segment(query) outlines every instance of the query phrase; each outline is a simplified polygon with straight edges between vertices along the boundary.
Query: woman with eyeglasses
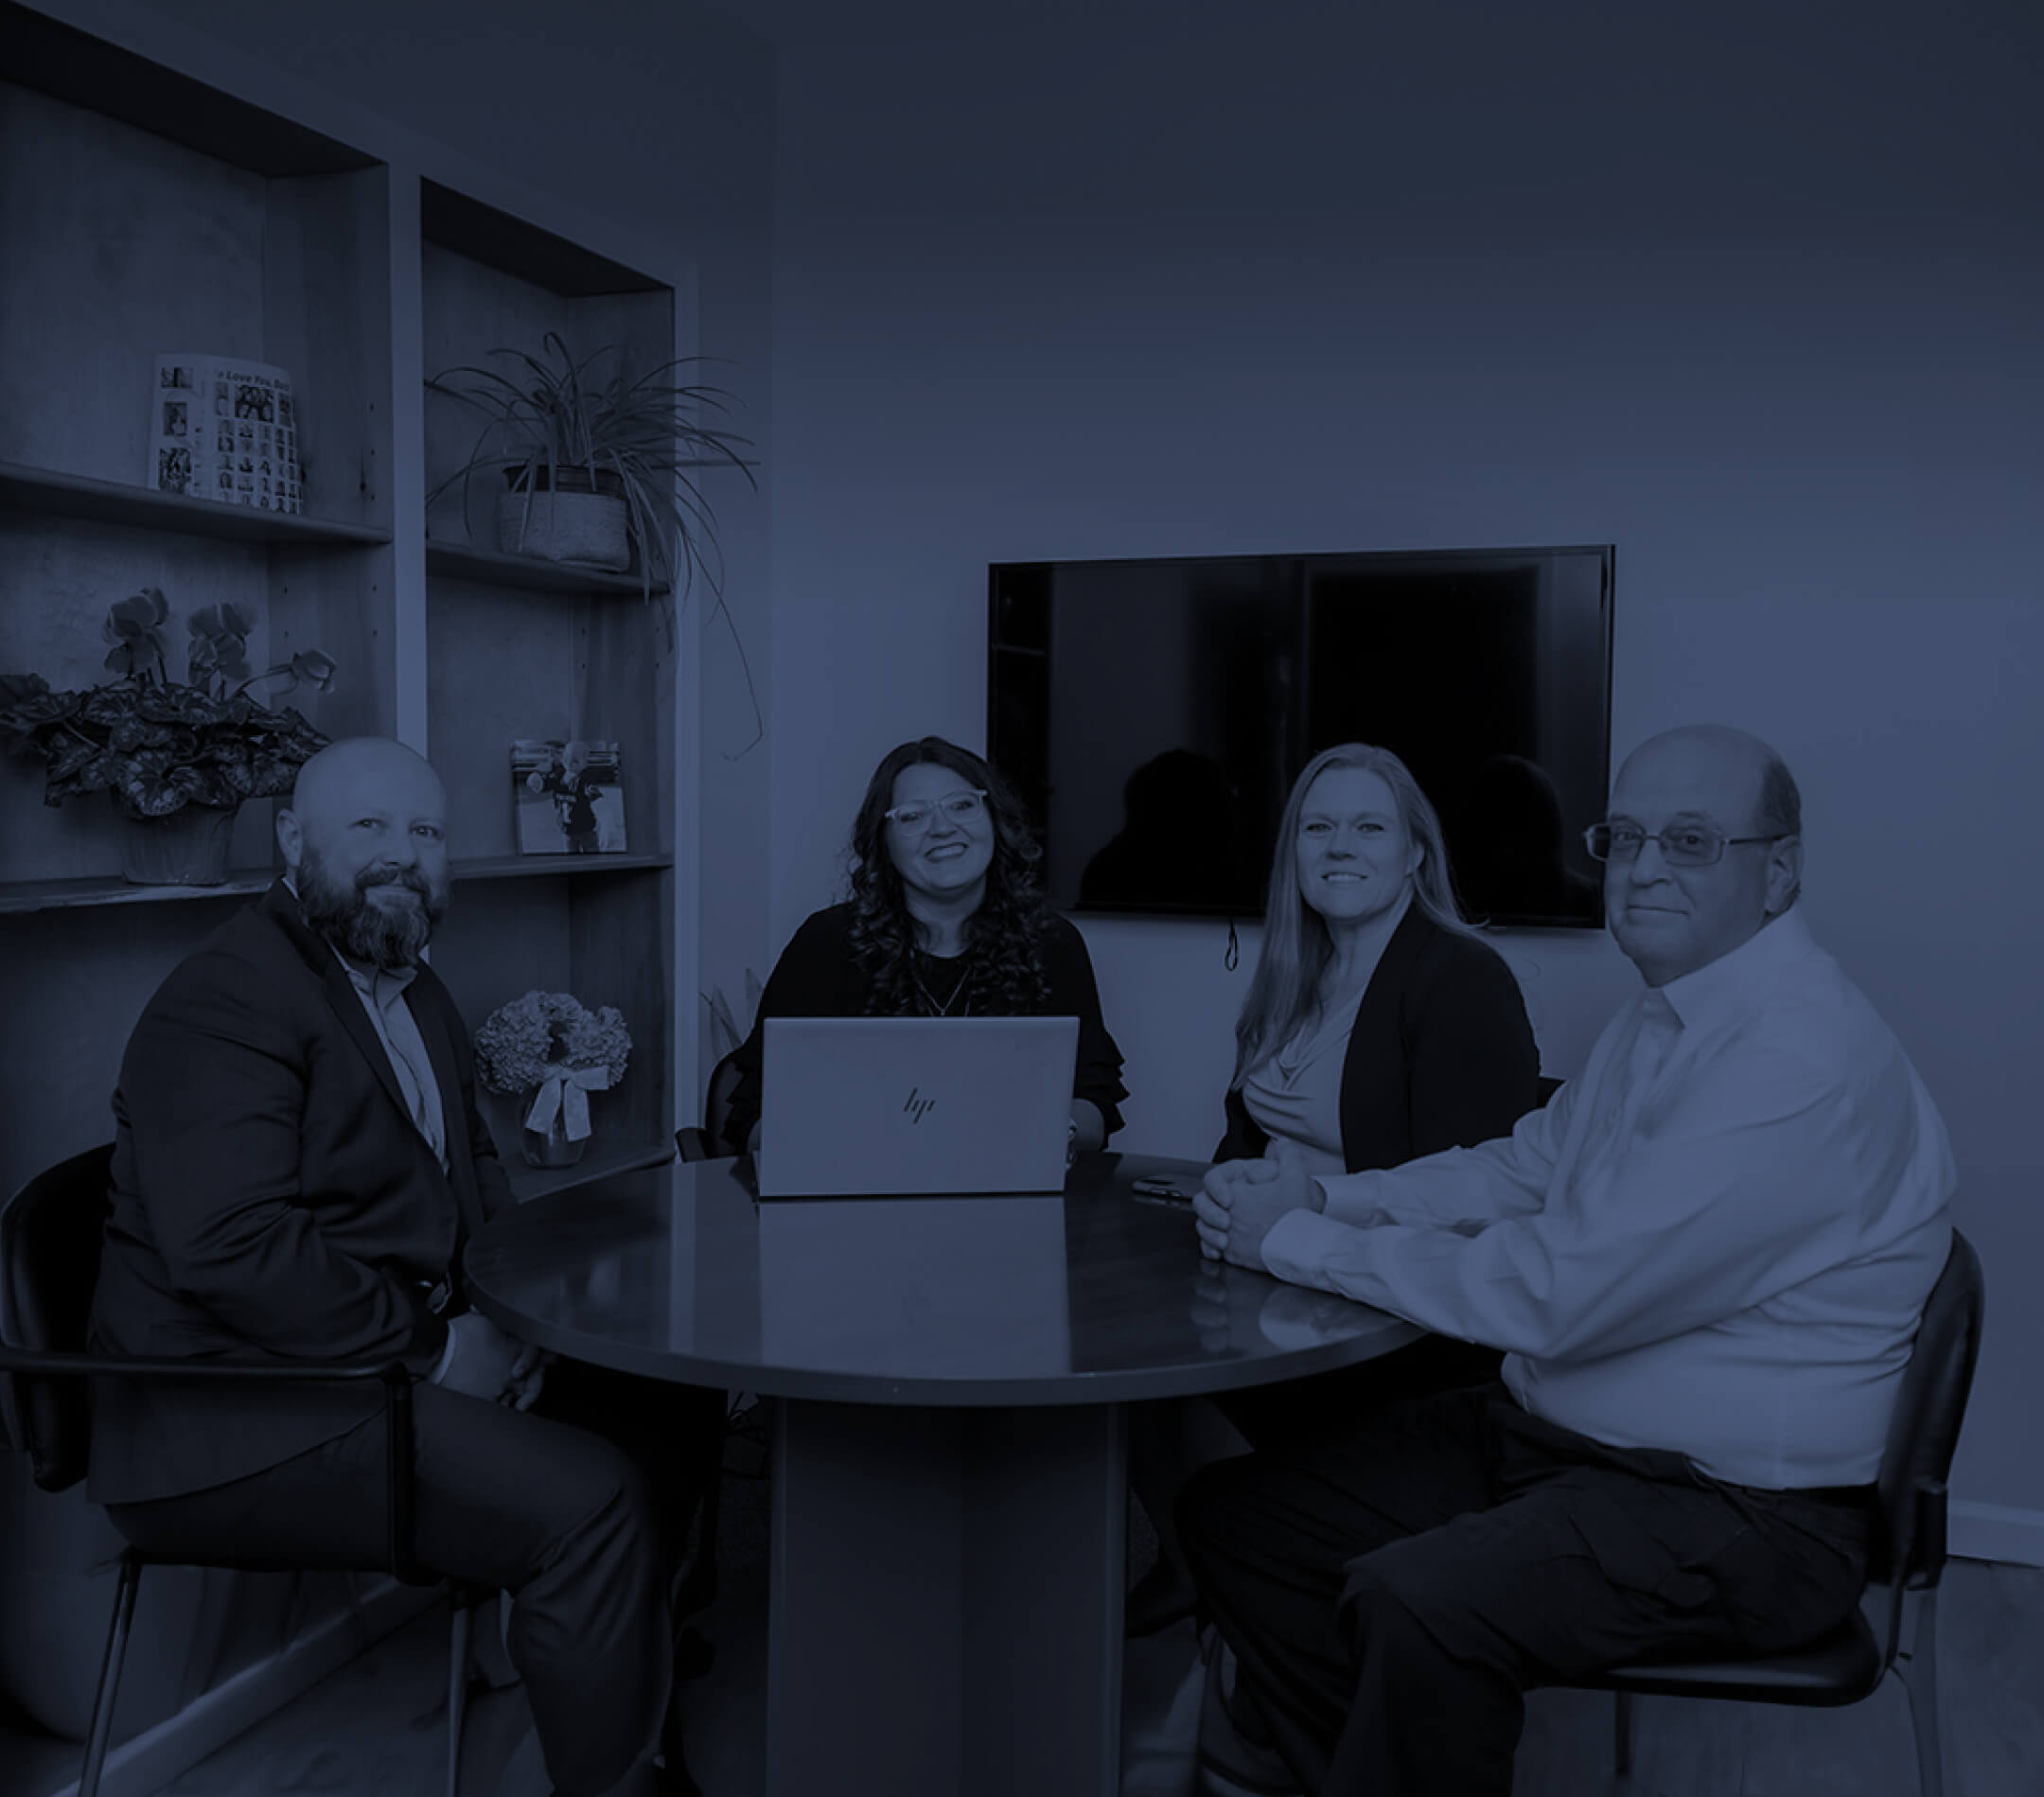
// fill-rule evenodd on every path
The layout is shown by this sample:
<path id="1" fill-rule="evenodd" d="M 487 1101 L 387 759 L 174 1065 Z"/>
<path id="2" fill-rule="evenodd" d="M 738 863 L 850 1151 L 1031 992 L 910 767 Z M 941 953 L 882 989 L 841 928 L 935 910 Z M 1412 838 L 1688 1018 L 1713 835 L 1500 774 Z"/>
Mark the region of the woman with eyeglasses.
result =
<path id="1" fill-rule="evenodd" d="M 1315 755 L 1295 783 L 1280 821 L 1269 885 L 1261 952 L 1236 1026 L 1237 1051 L 1215 1162 L 1256 1156 L 1296 1158 L 1313 1174 L 1369 1171 L 1506 1135 L 1539 1101 L 1539 1054 L 1516 978 L 1503 959 L 1461 918 L 1435 808 L 1398 756 L 1379 748 L 1347 743 Z M 1219 1399 L 1229 1422 L 1260 1449 L 1299 1433 L 1334 1429 L 1386 1402 L 1493 1377 L 1503 1357 L 1496 1351 L 1432 1335 L 1354 1368 Z M 1129 1631 L 1149 1632 L 1192 1612 L 1193 1593 L 1171 1514 L 1178 1486 L 1198 1462 L 1228 1451 L 1212 1412 L 1194 1402 L 1139 1412 L 1132 1431 L 1132 1476 L 1159 1536 L 1160 1560 L 1128 1600 Z"/>
<path id="2" fill-rule="evenodd" d="M 1083 939 L 1068 922 L 1046 910 L 1033 872 L 1041 854 L 1017 802 L 988 762 L 939 736 L 900 745 L 882 759 L 870 782 L 852 829 L 851 900 L 810 915 L 784 950 L 761 996 L 758 1017 L 1072 1015 L 1081 1020 L 1069 1136 L 1074 1151 L 1101 1148 L 1121 1122 L 1121 1055 L 1101 1019 L 1095 978 Z M 762 1026 L 758 1020 L 734 1057 L 738 1077 L 725 1130 L 730 1140 L 756 1150 L 762 1108 Z"/>

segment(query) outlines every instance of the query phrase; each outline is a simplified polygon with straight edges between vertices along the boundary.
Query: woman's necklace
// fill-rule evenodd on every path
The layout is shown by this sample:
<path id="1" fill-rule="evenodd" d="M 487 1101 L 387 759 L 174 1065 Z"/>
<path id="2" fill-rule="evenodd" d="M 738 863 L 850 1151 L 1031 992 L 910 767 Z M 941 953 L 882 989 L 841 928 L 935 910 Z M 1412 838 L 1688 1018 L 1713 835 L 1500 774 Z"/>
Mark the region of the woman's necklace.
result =
<path id="1" fill-rule="evenodd" d="M 916 986 L 934 1015 L 943 1017 L 951 1016 L 951 1007 L 964 997 L 967 982 L 962 956 L 956 960 L 957 977 L 944 1001 L 941 1005 L 924 978 L 922 964 L 925 960 L 936 960 L 918 950 L 911 966 Z M 965 1000 L 959 1012 L 960 1016 L 969 1014 L 969 999 Z"/>

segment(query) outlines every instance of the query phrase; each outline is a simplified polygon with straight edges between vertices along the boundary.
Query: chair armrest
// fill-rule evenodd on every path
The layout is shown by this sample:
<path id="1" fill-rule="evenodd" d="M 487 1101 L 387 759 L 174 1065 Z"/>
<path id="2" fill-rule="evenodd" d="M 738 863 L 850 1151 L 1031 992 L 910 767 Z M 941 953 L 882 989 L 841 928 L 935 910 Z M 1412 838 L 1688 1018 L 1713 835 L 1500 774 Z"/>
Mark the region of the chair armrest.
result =
<path id="1" fill-rule="evenodd" d="M 26 1349 L 0 1343 L 0 1372 L 39 1377 L 108 1377 L 162 1383 L 256 1385 L 261 1383 L 296 1384 L 379 1382 L 383 1384 L 389 1474 L 387 1519 L 390 1572 L 403 1584 L 432 1584 L 437 1579 L 421 1569 L 415 1555 L 415 1474 L 413 1415 L 413 1376 L 401 1361 L 291 1365 L 184 1360 L 171 1357 L 115 1357 Z"/>
<path id="2" fill-rule="evenodd" d="M 1948 1486 L 1942 1480 L 1922 1480 L 1915 1485 L 1913 1524 L 1914 1533 L 1912 1559 L 1916 1562 L 1909 1582 L 1917 1588 L 1933 1586 L 1939 1581 L 1947 1559 Z"/>
<path id="3" fill-rule="evenodd" d="M 400 1379 L 408 1389 L 413 1377 L 400 1360 L 393 1359 L 371 1363 L 308 1363 L 302 1365 L 270 1363 L 203 1361 L 172 1357 L 119 1357 L 26 1349 L 0 1343 L 0 1371 L 46 1376 L 104 1376 L 142 1380 L 258 1383 L 361 1382 L 379 1378 L 388 1383 Z"/>

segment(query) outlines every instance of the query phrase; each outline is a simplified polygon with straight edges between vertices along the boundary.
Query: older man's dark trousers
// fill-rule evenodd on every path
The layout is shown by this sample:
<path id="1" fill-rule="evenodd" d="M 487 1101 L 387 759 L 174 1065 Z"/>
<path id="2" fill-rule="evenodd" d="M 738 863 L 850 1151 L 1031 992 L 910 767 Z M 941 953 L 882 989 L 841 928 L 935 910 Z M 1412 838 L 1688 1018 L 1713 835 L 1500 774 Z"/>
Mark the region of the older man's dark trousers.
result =
<path id="1" fill-rule="evenodd" d="M 720 1445 L 724 1395 L 660 1385 L 563 1362 L 551 1369 L 539 1404 L 526 1414 L 425 1384 L 414 1388 L 417 1553 L 428 1569 L 477 1585 L 514 1593 L 508 1647 L 523 1681 L 550 1777 L 559 1797 L 597 1797 L 642 1774 L 657 1747 L 672 1687 L 672 1630 L 667 1597 L 692 1462 L 702 1462 L 709 1438 Z M 109 1515 L 131 1542 L 165 1556 L 237 1551 L 309 1566 L 374 1567 L 385 1553 L 386 1444 L 381 1415 L 345 1435 L 268 1471 L 202 1491 L 145 1503 L 109 1506 Z"/>
<path id="2" fill-rule="evenodd" d="M 1507 1797 L 1526 1692 L 1622 1663 L 1780 1651 L 1814 1639 L 1850 1613 L 1864 1584 L 1875 1514 L 1866 1491 L 1773 1493 L 1710 1480 L 1678 1453 L 1613 1449 L 1531 1417 L 1498 1381 L 1400 1403 L 1383 1414 L 1204 1469 L 1188 1485 L 1177 1511 L 1184 1546 L 1203 1596 L 1239 1662 L 1238 1687 L 1305 1789 L 1318 1797 Z"/>

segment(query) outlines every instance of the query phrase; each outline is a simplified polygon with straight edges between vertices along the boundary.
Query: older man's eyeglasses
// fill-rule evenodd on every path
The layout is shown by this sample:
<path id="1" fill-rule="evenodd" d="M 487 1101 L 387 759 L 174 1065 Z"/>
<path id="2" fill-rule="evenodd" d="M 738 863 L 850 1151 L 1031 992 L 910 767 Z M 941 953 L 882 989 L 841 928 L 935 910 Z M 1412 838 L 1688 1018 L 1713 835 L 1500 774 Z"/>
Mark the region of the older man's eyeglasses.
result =
<path id="1" fill-rule="evenodd" d="M 1784 840 L 1788 833 L 1731 837 L 1705 824 L 1670 825 L 1654 835 L 1665 864 L 1678 867 L 1707 867 L 1719 862 L 1726 846 Z M 1637 858 L 1649 836 L 1638 824 L 1601 822 L 1588 828 L 1584 837 L 1589 854 L 1597 861 L 1627 863 Z"/>
<path id="2" fill-rule="evenodd" d="M 939 812 L 953 826 L 961 826 L 983 814 L 987 795 L 983 789 L 961 789 L 930 802 L 916 802 L 890 808 L 882 815 L 907 837 L 917 837 L 929 831 Z"/>

